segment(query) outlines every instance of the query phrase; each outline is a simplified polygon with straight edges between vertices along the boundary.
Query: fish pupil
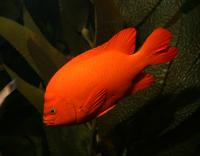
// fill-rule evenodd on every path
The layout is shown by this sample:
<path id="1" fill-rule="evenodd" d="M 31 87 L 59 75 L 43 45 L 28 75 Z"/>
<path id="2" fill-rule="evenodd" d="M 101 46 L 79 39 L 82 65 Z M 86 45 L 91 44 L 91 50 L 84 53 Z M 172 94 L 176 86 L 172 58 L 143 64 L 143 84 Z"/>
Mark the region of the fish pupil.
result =
<path id="1" fill-rule="evenodd" d="M 52 114 L 56 113 L 56 109 L 54 108 L 53 107 L 50 111 L 51 115 Z"/>

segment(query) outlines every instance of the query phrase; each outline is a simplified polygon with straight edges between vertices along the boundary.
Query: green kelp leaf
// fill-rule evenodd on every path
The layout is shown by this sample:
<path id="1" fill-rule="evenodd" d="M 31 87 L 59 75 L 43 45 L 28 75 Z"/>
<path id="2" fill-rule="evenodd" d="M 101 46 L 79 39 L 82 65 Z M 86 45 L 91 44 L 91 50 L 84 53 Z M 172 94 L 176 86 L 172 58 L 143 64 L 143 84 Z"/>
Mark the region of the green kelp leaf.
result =
<path id="1" fill-rule="evenodd" d="M 30 64 L 32 67 L 40 76 L 42 78 L 47 82 L 49 78 L 55 71 L 57 69 L 62 65 L 67 62 L 67 60 L 64 55 L 63 55 L 56 49 L 43 37 L 33 32 L 29 29 L 11 20 L 7 19 L 3 17 L 0 17 L 0 35 L 1 35 L 11 43 Z M 41 68 L 43 66 L 44 62 L 40 62 L 41 60 L 45 60 L 45 64 L 48 64 L 48 68 L 48 72 L 46 72 L 47 69 Z M 37 59 L 40 57 L 41 59 Z M 52 66 L 55 65 L 55 67 Z"/>
<path id="2" fill-rule="evenodd" d="M 42 71 L 43 75 L 44 75 L 43 79 L 47 82 L 49 80 L 53 73 L 55 73 L 57 69 L 55 64 L 51 58 L 49 56 L 47 52 L 45 52 L 43 47 L 40 47 L 42 46 L 38 44 L 38 45 L 34 43 L 33 39 L 32 38 L 28 40 L 28 47 L 30 51 L 31 57 L 37 59 L 37 61 L 35 61 L 35 63 L 39 70 Z M 24 25 L 31 29 L 31 30 L 35 32 L 43 38 L 45 39 L 45 38 L 38 27 L 33 20 L 30 14 L 24 5 L 24 7 Z M 67 60 L 66 58 L 65 62 Z"/>
<path id="3" fill-rule="evenodd" d="M 55 156 L 68 156 L 66 155 L 75 156 L 88 156 L 92 155 L 93 141 L 93 131 L 89 129 L 88 128 L 85 124 L 78 124 L 74 125 L 70 125 L 54 126 L 45 126 L 45 130 L 47 138 L 49 151 L 50 151 L 50 155 Z"/>
<path id="4" fill-rule="evenodd" d="M 11 20 L 3 17 L 0 17 L 0 35 L 2 36 L 12 44 L 22 55 L 28 62 L 35 71 L 39 74 L 39 70 L 36 67 L 33 60 L 30 55 L 28 51 L 26 42 L 29 37 L 28 34 L 29 34 L 29 30 L 24 29 L 23 26 L 22 26 Z"/>
<path id="5" fill-rule="evenodd" d="M 58 34 L 60 31 L 60 22 L 58 5 L 58 1 L 56 0 L 34 0 L 23 0 L 23 2 L 30 14 L 34 20 L 34 21 L 40 29 L 40 30 L 47 40 L 54 45 L 57 45 L 57 42 L 60 41 L 60 38 Z"/>
<path id="6" fill-rule="evenodd" d="M 35 39 L 31 38 L 27 40 L 27 44 L 31 57 L 37 60 L 36 62 L 35 60 L 35 63 L 37 67 L 41 73 L 41 76 L 43 80 L 44 80 L 46 84 L 48 81 L 56 71 L 58 67 L 56 67 L 56 66 L 52 60 L 49 56 L 44 50 L 40 44 L 35 44 L 34 40 Z"/>
<path id="7" fill-rule="evenodd" d="M 96 43 L 96 39 L 94 39 L 92 40 L 90 31 L 85 27 L 81 30 L 81 33 L 83 37 L 92 49 L 94 47 Z"/>
<path id="8" fill-rule="evenodd" d="M 5 69 L 8 73 L 12 79 L 15 79 L 17 84 L 17 88 L 24 97 L 26 97 L 29 102 L 41 113 L 42 113 L 43 107 L 43 96 L 44 92 L 42 90 L 35 87 L 31 85 L 22 79 L 14 72 L 7 66 L 5 65 L 3 65 Z"/>
<path id="9" fill-rule="evenodd" d="M 19 20 L 21 16 L 22 9 L 22 5 L 21 1 L 17 0 L 1 0 L 0 3 L 0 16 L 2 16 L 15 20 Z"/>
<path id="10" fill-rule="evenodd" d="M 88 18 L 87 25 L 84 26 L 81 31 L 82 36 L 92 49 L 96 44 L 97 32 L 97 19 L 95 5 L 91 2 L 89 10 L 89 16 Z"/>
<path id="11" fill-rule="evenodd" d="M 59 4 L 60 20 L 61 25 L 60 38 L 65 45 L 67 45 L 68 49 L 69 49 L 71 54 L 74 55 L 80 54 L 82 52 L 89 49 L 90 47 L 81 33 L 82 29 L 87 25 L 89 13 L 90 2 L 87 0 L 88 1 L 76 0 L 77 1 L 72 0 L 66 1 L 62 0 L 58 0 Z"/>
<path id="12" fill-rule="evenodd" d="M 107 40 L 115 33 L 119 31 L 123 27 L 124 23 L 124 22 L 123 18 L 122 18 L 118 8 L 116 7 L 114 2 L 112 1 L 114 0 L 94 0 L 95 7 L 96 7 L 97 33 L 97 44 L 99 44 L 106 41 Z"/>
<path id="13" fill-rule="evenodd" d="M 44 37 L 39 28 L 34 21 L 26 7 L 24 5 L 23 10 L 23 16 L 24 26 L 25 26 L 34 32 L 43 37 Z"/>
<path id="14" fill-rule="evenodd" d="M 59 9 L 61 18 L 63 18 L 67 21 L 68 21 L 71 26 L 78 32 L 80 32 L 84 26 L 86 26 L 88 19 L 89 13 L 90 1 L 88 0 L 82 1 L 84 0 L 67 0 L 69 1 L 63 0 L 58 0 L 59 5 Z"/>
<path id="15" fill-rule="evenodd" d="M 73 31 L 78 32 L 82 34 L 82 36 L 89 45 L 90 47 L 94 47 L 95 44 L 94 39 L 94 31 L 91 31 L 91 25 L 96 22 L 94 22 L 94 5 L 88 0 L 87 1 L 77 0 L 76 1 L 72 0 L 70 1 L 58 0 L 60 15 L 60 16 L 62 20 L 62 24 L 66 23 L 64 22 L 68 22 L 68 24 L 72 26 L 73 30 Z M 80 13 L 77 13 L 77 9 L 78 11 Z M 66 29 L 66 27 L 63 28 Z"/>

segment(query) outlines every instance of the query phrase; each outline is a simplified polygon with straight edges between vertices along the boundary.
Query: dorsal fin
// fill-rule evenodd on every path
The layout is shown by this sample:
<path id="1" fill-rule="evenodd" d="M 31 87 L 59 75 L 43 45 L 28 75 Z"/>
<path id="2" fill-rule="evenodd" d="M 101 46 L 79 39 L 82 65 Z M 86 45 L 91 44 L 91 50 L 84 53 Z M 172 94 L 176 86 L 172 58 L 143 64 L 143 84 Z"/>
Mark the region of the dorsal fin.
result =
<path id="1" fill-rule="evenodd" d="M 116 34 L 107 42 L 102 46 L 106 49 L 108 48 L 109 49 L 117 50 L 123 52 L 127 54 L 131 54 L 135 51 L 136 43 L 136 32 L 135 28 L 131 27 L 132 28 L 127 28 L 122 30 Z"/>
<path id="2" fill-rule="evenodd" d="M 101 45 L 96 47 L 96 48 L 91 49 L 81 54 L 74 58 L 70 61 L 68 62 L 71 64 L 77 63 L 99 54 L 105 51 L 106 51 L 106 49 L 114 49 L 128 54 L 132 54 L 134 52 L 136 45 L 136 32 L 135 28 L 127 28 L 122 30 L 116 34 L 108 41 Z"/>

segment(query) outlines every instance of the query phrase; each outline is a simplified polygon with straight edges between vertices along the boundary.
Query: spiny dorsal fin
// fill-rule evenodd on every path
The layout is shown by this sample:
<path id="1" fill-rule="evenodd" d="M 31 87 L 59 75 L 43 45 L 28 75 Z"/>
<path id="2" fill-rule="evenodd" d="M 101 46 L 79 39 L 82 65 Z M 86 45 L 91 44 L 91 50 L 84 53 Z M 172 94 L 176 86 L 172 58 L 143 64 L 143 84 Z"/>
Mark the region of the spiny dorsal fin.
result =
<path id="1" fill-rule="evenodd" d="M 116 34 L 107 42 L 103 45 L 103 46 L 106 50 L 107 48 L 120 51 L 125 53 L 127 54 L 131 54 L 135 51 L 136 43 L 136 32 L 135 28 L 127 28 L 122 30 Z"/>
<path id="2" fill-rule="evenodd" d="M 74 58 L 70 61 L 68 62 L 71 64 L 78 63 L 92 57 L 106 51 L 106 50 L 111 49 L 123 52 L 128 54 L 132 54 L 134 52 L 136 45 L 135 47 L 136 39 L 136 32 L 135 28 L 127 28 L 123 30 L 114 35 L 110 40 L 103 44 L 87 51 L 81 54 Z"/>

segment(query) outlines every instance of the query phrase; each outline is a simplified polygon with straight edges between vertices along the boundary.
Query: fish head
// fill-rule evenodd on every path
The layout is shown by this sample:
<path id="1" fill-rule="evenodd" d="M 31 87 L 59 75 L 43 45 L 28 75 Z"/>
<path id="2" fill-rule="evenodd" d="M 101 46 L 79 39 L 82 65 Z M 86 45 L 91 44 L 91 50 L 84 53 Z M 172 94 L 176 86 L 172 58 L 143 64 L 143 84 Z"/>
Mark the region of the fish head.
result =
<path id="1" fill-rule="evenodd" d="M 75 110 L 73 104 L 68 103 L 65 97 L 62 97 L 56 94 L 49 93 L 45 93 L 44 104 L 43 120 L 44 124 L 48 126 L 51 125 L 67 125 L 76 123 L 76 115 Z"/>

